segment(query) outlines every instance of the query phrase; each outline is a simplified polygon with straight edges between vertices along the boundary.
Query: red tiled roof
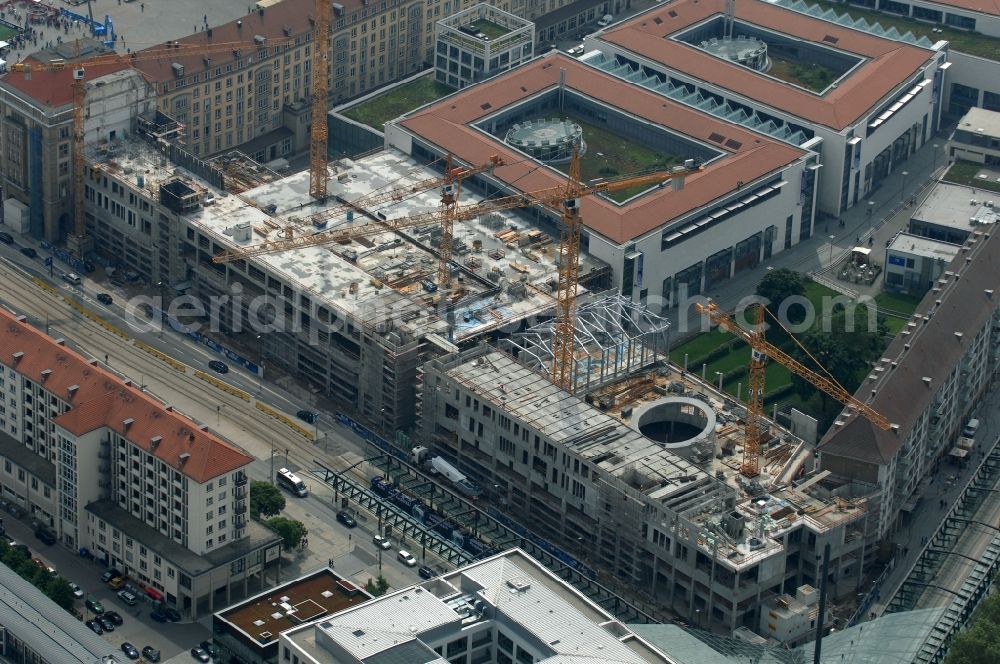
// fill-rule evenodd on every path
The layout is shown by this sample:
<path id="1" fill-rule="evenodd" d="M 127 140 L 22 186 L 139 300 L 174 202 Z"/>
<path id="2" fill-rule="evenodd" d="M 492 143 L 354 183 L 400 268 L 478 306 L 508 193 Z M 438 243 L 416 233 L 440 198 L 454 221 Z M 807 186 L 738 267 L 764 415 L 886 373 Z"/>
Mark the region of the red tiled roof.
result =
<path id="1" fill-rule="evenodd" d="M 802 157 L 804 151 L 697 111 L 598 71 L 562 54 L 551 54 L 444 99 L 402 121 L 401 126 L 469 164 L 484 163 L 491 155 L 500 154 L 508 165 L 495 170 L 493 175 L 522 191 L 531 191 L 563 185 L 565 176 L 549 168 L 539 168 L 536 162 L 525 160 L 524 155 L 510 150 L 500 141 L 468 125 L 485 116 L 558 84 L 560 70 L 566 70 L 566 87 L 618 109 L 711 145 L 725 154 L 700 172 L 688 175 L 683 189 L 675 191 L 668 187 L 648 193 L 622 207 L 595 195 L 583 198 L 581 216 L 587 227 L 617 243 L 627 242 L 660 227 L 666 222 L 705 205 L 736 189 L 740 182 L 749 182 L 778 170 Z M 712 134 L 734 141 L 739 147 L 723 147 Z"/>
<path id="2" fill-rule="evenodd" d="M 26 97 L 55 109 L 72 104 L 72 68 L 68 67 L 60 70 L 50 71 L 34 71 L 29 75 L 18 72 L 9 72 L 0 77 L 0 82 L 20 92 Z M 96 65 L 86 67 L 86 80 L 94 80 L 102 76 L 129 68 L 129 64 L 125 62 L 110 64 Z M 33 62 L 30 58 L 25 61 Z"/>
<path id="3" fill-rule="evenodd" d="M 114 430 L 136 445 L 197 482 L 204 483 L 218 476 L 237 470 L 253 461 L 252 457 L 210 432 L 201 430 L 195 423 L 177 412 L 167 409 L 144 392 L 127 385 L 115 375 L 89 362 L 78 353 L 62 345 L 6 311 L 0 310 L 0 362 L 43 386 L 49 392 L 71 404 L 71 409 L 53 421 L 77 436 L 104 427 Z M 156 436 L 162 437 L 154 448 L 150 440 Z M 182 464 L 180 456 L 185 453 L 191 455 Z M 126 429 L 124 422 L 129 418 L 133 420 Z M 23 353 L 15 362 L 14 353 Z M 45 370 L 52 372 L 43 379 Z"/>
<path id="4" fill-rule="evenodd" d="M 758 73 L 746 67 L 725 61 L 691 45 L 668 38 L 673 34 L 725 11 L 725 0 L 675 0 L 604 33 L 600 39 L 677 71 L 814 123 L 841 130 L 859 120 L 897 87 L 906 83 L 935 53 L 929 50 L 850 29 L 757 0 L 741 0 L 736 6 L 737 19 L 811 42 L 824 44 L 868 59 L 822 96 Z"/>

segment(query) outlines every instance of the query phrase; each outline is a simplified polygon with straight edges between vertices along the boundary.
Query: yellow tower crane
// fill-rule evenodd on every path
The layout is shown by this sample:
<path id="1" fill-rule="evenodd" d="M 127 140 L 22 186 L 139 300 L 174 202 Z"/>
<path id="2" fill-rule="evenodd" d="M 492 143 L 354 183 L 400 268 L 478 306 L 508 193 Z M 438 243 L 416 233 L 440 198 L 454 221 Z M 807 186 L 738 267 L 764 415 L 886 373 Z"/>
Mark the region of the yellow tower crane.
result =
<path id="1" fill-rule="evenodd" d="M 312 71 L 312 94 L 310 148 L 310 196 L 321 201 L 327 198 L 328 171 L 328 137 L 327 112 L 329 77 L 328 65 L 330 50 L 330 27 L 332 4 L 329 0 L 315 0 L 315 14 Z"/>
<path id="2" fill-rule="evenodd" d="M 754 330 L 747 330 L 737 324 L 733 318 L 719 309 L 717 304 L 710 302 L 706 304 L 696 304 L 696 310 L 709 318 L 712 323 L 740 338 L 750 346 L 752 354 L 749 370 L 749 382 L 750 386 L 745 424 L 744 458 L 741 467 L 741 473 L 747 477 L 756 477 L 759 473 L 759 460 L 763 437 L 763 415 L 764 375 L 767 358 L 771 358 L 824 392 L 860 414 L 882 430 L 889 430 L 892 424 L 882 415 L 865 403 L 856 398 L 832 378 L 819 374 L 764 339 L 763 330 L 764 305 L 756 305 Z"/>
<path id="3" fill-rule="evenodd" d="M 333 229 L 296 237 L 285 237 L 245 247 L 229 249 L 213 257 L 213 263 L 224 263 L 299 248 L 344 242 L 388 231 L 398 231 L 430 224 L 470 220 L 486 214 L 522 207 L 541 205 L 556 210 L 561 214 L 562 224 L 558 262 L 559 274 L 556 298 L 556 315 L 552 377 L 554 383 L 568 390 L 571 386 L 575 319 L 575 305 L 579 276 L 580 237 L 582 224 L 579 208 L 582 197 L 602 193 L 608 193 L 639 186 L 662 185 L 677 176 L 687 174 L 690 170 L 683 167 L 638 176 L 613 179 L 586 184 L 579 181 L 579 153 L 574 151 L 566 185 L 483 201 L 465 206 L 452 205 L 441 210 L 377 222 L 368 222 L 344 228 Z"/>
<path id="4" fill-rule="evenodd" d="M 134 52 L 124 55 L 115 53 L 96 56 L 71 62 L 56 59 L 46 63 L 36 62 L 23 62 L 12 65 L 9 70 L 29 77 L 33 71 L 61 71 L 71 67 L 73 77 L 72 84 L 72 133 L 73 141 L 72 158 L 74 235 L 72 244 L 80 253 L 85 246 L 86 226 L 84 210 L 86 71 L 87 67 L 118 65 L 130 66 L 165 59 L 172 62 L 179 57 L 188 56 L 200 57 L 214 53 L 239 51 L 248 48 L 260 50 L 294 44 L 294 38 L 269 40 L 259 43 L 253 40 L 210 44 L 188 44 L 173 42 L 164 46 Z"/>

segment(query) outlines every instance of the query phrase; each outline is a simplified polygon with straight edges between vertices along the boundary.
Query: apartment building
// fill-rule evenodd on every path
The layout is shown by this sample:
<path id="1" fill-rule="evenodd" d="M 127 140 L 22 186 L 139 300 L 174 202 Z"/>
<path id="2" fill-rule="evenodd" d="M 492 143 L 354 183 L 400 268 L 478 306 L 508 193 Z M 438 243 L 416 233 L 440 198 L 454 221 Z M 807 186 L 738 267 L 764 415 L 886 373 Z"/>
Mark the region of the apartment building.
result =
<path id="1" fill-rule="evenodd" d="M 610 664 L 673 664 L 677 662 L 646 641 L 597 604 L 517 548 L 460 569 L 343 610 L 281 633 L 279 660 L 315 664 L 349 664 L 403 662 L 410 664 L 476 664 L 484 662 L 531 664 L 594 661 Z"/>
<path id="2" fill-rule="evenodd" d="M 30 234 L 53 242 L 62 240 L 73 229 L 72 162 L 72 69 L 34 71 L 29 75 L 17 72 L 9 72 L 0 77 L 0 115 L 3 119 L 0 137 L 0 196 L 4 200 L 12 198 L 27 206 Z M 98 143 L 126 134 L 139 116 L 153 108 L 153 91 L 140 74 L 122 64 L 87 67 L 85 123 L 87 143 Z M 36 65 L 56 58 L 73 59 L 75 51 L 68 44 L 49 51 L 41 51 L 25 61 Z M 81 56 L 87 57 L 101 52 L 101 48 L 89 42 L 82 44 Z"/>
<path id="3" fill-rule="evenodd" d="M 848 409 L 840 415 L 818 446 L 820 467 L 841 479 L 849 495 L 866 498 L 872 512 L 866 535 L 872 543 L 888 538 L 905 520 L 921 498 L 938 469 L 949 462 L 945 459 L 969 416 L 995 378 L 1000 362 L 1000 309 L 995 291 L 997 263 L 1000 259 L 1000 239 L 993 224 L 972 232 L 946 271 L 936 281 L 906 325 L 889 347 L 855 395 L 892 422 L 892 428 L 885 432 Z"/>
<path id="4" fill-rule="evenodd" d="M 238 147 L 261 163 L 302 151 L 307 146 L 308 132 L 296 131 L 300 124 L 309 123 L 313 56 L 313 0 L 285 0 L 276 3 L 258 2 L 250 15 L 182 38 L 176 43 L 207 48 L 220 44 L 237 44 L 233 50 L 137 63 L 137 67 L 155 83 L 160 110 L 186 126 L 186 147 L 197 156 L 211 155 Z M 333 4 L 329 66 L 331 101 L 338 102 L 399 79 L 423 67 L 425 53 L 421 46 L 423 3 L 419 0 L 347 0 Z"/>
<path id="5" fill-rule="evenodd" d="M 0 451 L 5 467 L 0 475 L 5 497 L 37 520 L 51 527 L 63 545 L 73 550 L 87 548 L 109 566 L 116 567 L 140 585 L 151 598 L 163 600 L 193 617 L 210 612 L 216 599 L 228 601 L 232 589 L 247 591 L 249 579 L 257 576 L 263 585 L 265 556 L 276 556 L 281 540 L 270 531 L 247 520 L 248 482 L 245 467 L 254 459 L 207 429 L 102 367 L 97 360 L 88 359 L 10 313 L 0 311 L 0 361 L 3 365 L 0 383 L 0 429 Z"/>
<path id="6" fill-rule="evenodd" d="M 598 390 L 586 396 L 570 395 L 507 354 L 483 346 L 427 362 L 422 368 L 421 440 L 484 487 L 494 487 L 497 501 L 509 514 L 600 572 L 602 581 L 679 615 L 730 632 L 740 627 L 758 630 L 767 601 L 805 585 L 820 585 L 822 550 L 831 544 L 830 598 L 850 596 L 861 581 L 865 511 L 863 504 L 835 500 L 821 478 L 797 488 L 744 490 L 733 469 L 716 459 L 719 450 L 742 444 L 742 430 L 728 443 L 716 437 L 716 418 L 729 418 L 723 405 L 704 394 L 705 386 L 673 373 L 667 382 L 685 385 L 685 399 L 647 394 L 632 400 L 625 396 L 603 411 Z M 690 442 L 657 438 L 655 421 L 669 411 L 684 429 L 704 432 Z M 770 435 L 788 439 L 772 425 Z"/>

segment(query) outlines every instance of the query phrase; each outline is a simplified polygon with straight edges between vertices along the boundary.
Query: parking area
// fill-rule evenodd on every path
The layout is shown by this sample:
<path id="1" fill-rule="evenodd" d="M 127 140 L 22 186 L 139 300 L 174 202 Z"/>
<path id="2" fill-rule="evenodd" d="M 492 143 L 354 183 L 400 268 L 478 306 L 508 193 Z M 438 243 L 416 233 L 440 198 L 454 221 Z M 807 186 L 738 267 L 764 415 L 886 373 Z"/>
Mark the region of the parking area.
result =
<path id="1" fill-rule="evenodd" d="M 161 651 L 161 663 L 182 654 L 178 661 L 194 661 L 187 652 L 202 641 L 211 638 L 211 631 L 200 623 L 158 623 L 149 618 L 155 604 L 152 599 L 138 592 L 135 606 L 129 606 L 117 596 L 118 591 L 101 581 L 102 574 L 106 571 L 103 565 L 82 557 L 56 544 L 48 546 L 35 537 L 31 524 L 7 513 L 3 514 L 6 537 L 28 546 L 33 557 L 37 557 L 70 581 L 79 585 L 84 594 L 84 599 L 78 599 L 75 606 L 85 620 L 91 620 L 96 615 L 84 605 L 86 597 L 101 602 L 105 611 L 116 611 L 122 618 L 122 625 L 115 627 L 113 632 L 105 633 L 101 636 L 118 649 L 127 640 L 139 650 L 148 645 Z"/>

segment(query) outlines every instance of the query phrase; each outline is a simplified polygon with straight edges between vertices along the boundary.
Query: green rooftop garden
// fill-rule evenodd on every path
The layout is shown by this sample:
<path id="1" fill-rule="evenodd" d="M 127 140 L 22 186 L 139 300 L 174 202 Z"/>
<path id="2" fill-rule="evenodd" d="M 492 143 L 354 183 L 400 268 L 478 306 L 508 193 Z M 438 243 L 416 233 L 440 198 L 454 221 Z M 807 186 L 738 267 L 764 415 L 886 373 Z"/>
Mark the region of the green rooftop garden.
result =
<path id="1" fill-rule="evenodd" d="M 497 39 L 509 33 L 510 30 L 494 22 L 485 19 L 481 19 L 472 23 L 470 27 L 484 34 L 491 40 Z"/>
<path id="2" fill-rule="evenodd" d="M 878 22 L 884 28 L 895 27 L 902 35 L 910 31 L 918 38 L 922 36 L 927 37 L 932 43 L 943 39 L 949 41 L 952 49 L 961 52 L 1000 62 L 1000 38 L 989 37 L 978 33 L 955 29 L 943 24 L 934 24 L 912 19 L 889 13 L 879 12 L 849 4 L 832 2 L 825 0 L 805 0 L 811 4 L 815 4 L 825 10 L 832 9 L 840 14 L 847 13 L 853 18 L 863 18 L 870 23 Z M 940 33 L 931 32 L 932 28 L 941 29 Z"/>
<path id="3" fill-rule="evenodd" d="M 768 55 L 771 63 L 771 68 L 767 73 L 782 80 L 808 89 L 814 92 L 820 93 L 836 80 L 837 74 L 831 69 L 820 64 L 812 63 L 798 62 L 773 55 Z"/>
<path id="4" fill-rule="evenodd" d="M 951 166 L 942 179 L 957 184 L 1000 193 L 1000 184 L 994 175 L 995 171 L 989 170 L 984 171 L 984 165 L 973 162 L 960 160 Z M 992 175 L 986 178 L 977 177 L 981 171 L 988 172 Z"/>
<path id="5" fill-rule="evenodd" d="M 453 89 L 434 80 L 433 76 L 425 76 L 395 87 L 386 92 L 348 109 L 341 114 L 347 117 L 382 132 L 385 123 L 421 106 L 452 93 Z"/>
<path id="6" fill-rule="evenodd" d="M 567 117 L 582 128 L 586 151 L 580 160 L 581 178 L 584 182 L 601 178 L 626 177 L 655 171 L 668 169 L 674 165 L 683 163 L 683 156 L 658 151 L 640 143 L 583 120 L 570 113 Z M 611 199 L 620 203 L 637 194 L 651 188 L 647 185 L 627 189 L 608 194 Z M 554 166 L 561 172 L 568 172 L 569 163 Z"/>

